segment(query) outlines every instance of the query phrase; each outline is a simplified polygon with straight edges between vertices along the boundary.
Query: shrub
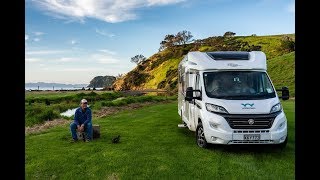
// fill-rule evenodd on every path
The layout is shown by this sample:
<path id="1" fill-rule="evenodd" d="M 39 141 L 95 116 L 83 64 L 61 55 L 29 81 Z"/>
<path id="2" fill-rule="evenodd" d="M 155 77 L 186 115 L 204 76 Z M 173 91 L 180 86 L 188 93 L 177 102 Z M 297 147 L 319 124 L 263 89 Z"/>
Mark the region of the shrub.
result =
<path id="1" fill-rule="evenodd" d="M 291 52 L 295 50 L 295 43 L 292 38 L 291 38 L 288 36 L 283 36 L 281 40 L 281 45 L 279 50 L 281 50 L 285 52 L 286 53 L 287 53 Z"/>
<path id="2" fill-rule="evenodd" d="M 46 120 L 53 120 L 54 118 L 58 118 L 60 115 L 52 110 L 53 109 L 45 109 L 40 115 L 39 113 L 39 117 L 38 115 L 39 120 L 45 121 Z"/>
<path id="3" fill-rule="evenodd" d="M 50 105 L 50 101 L 47 99 L 45 99 L 45 103 L 48 107 Z"/>
<path id="4" fill-rule="evenodd" d="M 163 89 L 164 88 L 166 84 L 166 80 L 161 81 L 157 86 L 157 89 Z"/>
<path id="5" fill-rule="evenodd" d="M 177 87 L 177 83 L 178 83 L 177 79 L 175 80 L 169 84 L 170 88 L 171 89 L 175 89 Z"/>
<path id="6" fill-rule="evenodd" d="M 124 80 L 125 84 L 127 84 L 129 87 L 134 86 L 138 86 L 145 82 L 146 82 L 147 79 L 150 75 L 146 73 L 144 73 L 137 71 L 131 71 L 131 73 L 130 71 Z"/>
<path id="7" fill-rule="evenodd" d="M 113 102 L 109 101 L 103 101 L 102 103 L 101 101 L 101 106 L 108 106 L 106 107 L 110 106 L 113 106 Z"/>
<path id="8" fill-rule="evenodd" d="M 136 99 L 131 97 L 128 97 L 122 100 L 124 101 L 128 104 L 135 103 L 136 101 Z"/>
<path id="9" fill-rule="evenodd" d="M 91 92 L 87 94 L 90 96 L 94 96 L 94 97 L 98 95 L 98 94 L 92 91 Z"/>
<path id="10" fill-rule="evenodd" d="M 79 98 L 80 98 L 86 95 L 86 94 L 82 92 L 83 93 L 79 93 L 75 95 Z"/>
<path id="11" fill-rule="evenodd" d="M 97 109 L 95 110 L 101 109 L 102 105 L 102 102 L 99 102 L 95 103 L 95 104 L 90 106 L 91 109 Z"/>

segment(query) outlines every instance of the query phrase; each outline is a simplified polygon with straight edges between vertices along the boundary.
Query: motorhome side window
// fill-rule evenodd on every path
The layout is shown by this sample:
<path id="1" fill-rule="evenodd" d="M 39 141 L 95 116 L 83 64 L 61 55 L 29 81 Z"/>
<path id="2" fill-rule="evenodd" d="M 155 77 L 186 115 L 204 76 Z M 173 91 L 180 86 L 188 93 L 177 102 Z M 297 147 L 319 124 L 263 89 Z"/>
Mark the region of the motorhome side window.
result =
<path id="1" fill-rule="evenodd" d="M 199 82 L 199 78 L 200 78 L 199 74 L 197 74 L 196 77 L 195 89 L 198 90 L 200 90 Z"/>
<path id="2" fill-rule="evenodd" d="M 185 78 L 185 74 L 184 76 L 185 72 L 185 67 L 184 67 L 180 65 L 179 68 L 178 77 L 179 81 L 179 85 L 181 89 L 183 94 L 185 94 L 186 89 L 185 84 L 185 80 L 186 82 Z"/>
<path id="3" fill-rule="evenodd" d="M 186 90 L 186 85 L 185 80 L 186 82 L 185 77 L 183 74 L 181 78 L 182 78 L 182 91 L 184 95 Z"/>
<path id="4" fill-rule="evenodd" d="M 265 72 L 253 71 L 220 71 L 218 72 L 210 72 L 204 73 L 204 79 L 205 89 L 207 96 L 215 98 L 226 99 L 264 99 L 276 97 L 275 92 L 267 75 Z"/>
<path id="5" fill-rule="evenodd" d="M 201 90 L 200 87 L 200 76 L 198 73 L 196 76 L 195 89 L 196 90 Z M 195 92 L 195 96 L 199 97 L 200 95 L 201 97 L 200 93 L 201 92 Z"/>

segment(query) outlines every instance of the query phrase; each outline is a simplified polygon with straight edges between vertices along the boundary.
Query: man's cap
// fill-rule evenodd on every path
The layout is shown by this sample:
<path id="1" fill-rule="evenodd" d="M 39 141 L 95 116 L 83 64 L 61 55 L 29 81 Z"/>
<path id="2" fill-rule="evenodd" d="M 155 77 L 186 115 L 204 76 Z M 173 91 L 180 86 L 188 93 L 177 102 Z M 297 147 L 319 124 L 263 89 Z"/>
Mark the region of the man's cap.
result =
<path id="1" fill-rule="evenodd" d="M 87 103 L 87 100 L 86 99 L 82 99 L 81 102 L 82 103 Z"/>

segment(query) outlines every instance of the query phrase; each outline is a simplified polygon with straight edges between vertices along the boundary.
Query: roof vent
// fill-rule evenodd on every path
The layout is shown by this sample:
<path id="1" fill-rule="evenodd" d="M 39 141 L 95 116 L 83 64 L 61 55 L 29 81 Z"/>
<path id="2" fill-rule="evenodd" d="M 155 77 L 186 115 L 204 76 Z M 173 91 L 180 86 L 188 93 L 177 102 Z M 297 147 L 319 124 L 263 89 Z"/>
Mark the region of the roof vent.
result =
<path id="1" fill-rule="evenodd" d="M 208 56 L 215 60 L 249 60 L 249 52 L 243 51 L 218 51 L 216 52 L 206 52 Z"/>

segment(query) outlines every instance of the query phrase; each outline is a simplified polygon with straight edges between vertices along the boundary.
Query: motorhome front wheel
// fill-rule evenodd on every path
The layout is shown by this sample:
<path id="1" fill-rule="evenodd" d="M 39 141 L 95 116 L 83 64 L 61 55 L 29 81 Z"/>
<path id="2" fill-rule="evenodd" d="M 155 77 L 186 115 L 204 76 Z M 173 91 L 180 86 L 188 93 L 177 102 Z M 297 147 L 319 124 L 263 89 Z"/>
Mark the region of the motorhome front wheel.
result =
<path id="1" fill-rule="evenodd" d="M 204 132 L 203 127 L 201 122 L 199 122 L 198 126 L 197 124 L 196 135 L 196 141 L 199 147 L 204 148 L 206 148 L 208 145 L 204 135 Z"/>

